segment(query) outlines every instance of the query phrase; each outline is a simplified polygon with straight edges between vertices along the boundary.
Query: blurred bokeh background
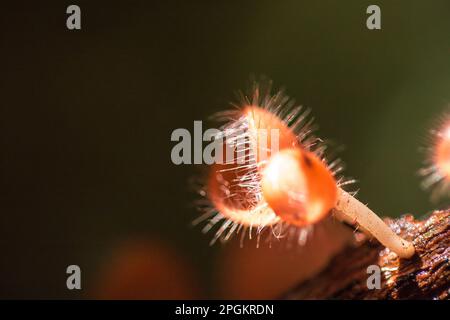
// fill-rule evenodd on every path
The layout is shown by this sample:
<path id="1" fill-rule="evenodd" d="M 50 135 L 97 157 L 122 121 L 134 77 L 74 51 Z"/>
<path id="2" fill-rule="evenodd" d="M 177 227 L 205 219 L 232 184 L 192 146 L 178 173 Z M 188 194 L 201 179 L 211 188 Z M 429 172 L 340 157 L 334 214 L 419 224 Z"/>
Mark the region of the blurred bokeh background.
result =
<path id="1" fill-rule="evenodd" d="M 359 197 L 378 213 L 390 216 L 411 213 L 419 217 L 440 205 L 430 203 L 428 193 L 420 189 L 417 172 L 424 158 L 418 149 L 425 144 L 429 126 L 450 103 L 450 2 L 446 0 L 422 1 L 299 1 L 133 1 L 98 1 L 17 2 L 0 5 L 0 16 L 2 179 L 3 185 L 0 220 L 0 298 L 188 298 L 255 297 L 236 293 L 236 289 L 252 270 L 266 270 L 271 275 L 282 274 L 234 245 L 208 247 L 211 235 L 202 235 L 199 228 L 191 228 L 190 223 L 198 214 L 192 203 L 197 196 L 189 190 L 188 178 L 198 174 L 196 166 L 176 166 L 171 163 L 171 132 L 177 128 L 193 129 L 193 120 L 205 120 L 213 113 L 227 108 L 236 90 L 244 89 L 250 74 L 265 74 L 301 104 L 311 108 L 320 128 L 319 133 L 335 143 L 346 166 L 346 174 L 358 179 Z M 66 7 L 71 4 L 80 5 L 82 12 L 82 31 L 66 30 Z M 380 5 L 382 14 L 382 31 L 369 31 L 366 27 L 366 8 L 371 4 Z M 66 287 L 66 266 L 78 264 L 82 271 L 82 291 L 69 291 Z M 280 265 L 295 265 L 300 271 L 303 259 L 296 264 L 284 260 Z M 260 285 L 266 291 L 264 281 L 248 282 L 248 287 Z M 255 264 L 247 273 L 238 266 L 242 265 Z"/>

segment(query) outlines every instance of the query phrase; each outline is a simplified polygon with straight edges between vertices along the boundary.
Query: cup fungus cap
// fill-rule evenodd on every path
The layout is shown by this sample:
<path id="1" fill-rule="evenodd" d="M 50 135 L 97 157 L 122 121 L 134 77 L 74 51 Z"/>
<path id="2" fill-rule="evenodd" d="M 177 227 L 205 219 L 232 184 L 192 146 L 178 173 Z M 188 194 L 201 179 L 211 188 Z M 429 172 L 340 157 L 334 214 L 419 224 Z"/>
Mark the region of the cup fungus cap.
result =
<path id="1" fill-rule="evenodd" d="M 211 165 L 207 188 L 210 200 L 222 215 L 231 220 L 245 226 L 269 226 L 278 223 L 290 214 L 283 215 L 275 212 L 262 193 L 261 186 L 262 173 L 267 165 L 281 150 L 300 149 L 300 141 L 292 129 L 278 116 L 268 109 L 254 105 L 249 104 L 240 109 L 237 122 L 240 128 L 244 128 L 244 134 L 240 133 L 245 153 L 240 155 L 238 150 L 233 150 L 232 161 L 243 157 L 242 163 L 225 163 Z M 321 202 L 316 201 L 317 193 L 310 182 L 307 187 L 312 188 L 309 198 L 311 200 L 307 209 L 311 209 L 314 205 L 318 206 Z M 316 165 L 312 166 L 318 171 L 320 161 L 310 153 L 304 157 L 312 160 L 308 162 Z M 312 218 L 316 215 L 322 214 L 322 210 L 315 210 L 311 217 L 311 221 L 317 221 L 318 217 Z M 223 152 L 230 152 L 224 143 Z M 307 174 L 308 178 L 316 172 L 311 172 Z"/>

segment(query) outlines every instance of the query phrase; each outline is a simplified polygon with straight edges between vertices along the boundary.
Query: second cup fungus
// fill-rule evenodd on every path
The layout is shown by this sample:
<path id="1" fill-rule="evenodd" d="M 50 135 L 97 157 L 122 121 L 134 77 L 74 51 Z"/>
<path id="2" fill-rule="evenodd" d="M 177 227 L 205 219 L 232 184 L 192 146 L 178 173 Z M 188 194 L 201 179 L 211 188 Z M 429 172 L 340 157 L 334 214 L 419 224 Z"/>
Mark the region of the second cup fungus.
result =
<path id="1" fill-rule="evenodd" d="M 377 239 L 401 258 L 409 258 L 415 254 L 414 246 L 397 235 L 370 209 L 340 187 L 346 184 L 335 177 L 340 168 L 336 168 L 336 162 L 328 163 L 324 156 L 324 143 L 312 134 L 311 120 L 307 120 L 306 114 L 281 92 L 270 96 L 270 85 L 266 91 L 255 85 L 250 96 L 245 96 L 237 110 L 221 114 L 227 121 L 221 132 L 221 137 L 227 138 L 242 148 L 233 149 L 227 156 L 228 162 L 213 164 L 210 169 L 205 191 L 214 208 L 206 214 L 206 218 L 211 218 L 207 230 L 220 221 L 225 219 L 215 236 L 213 242 L 224 235 L 226 240 L 231 237 L 234 231 L 239 232 L 241 228 L 255 228 L 260 232 L 267 227 L 274 229 L 280 224 L 301 228 L 310 227 L 332 214 L 338 219 L 355 226 Z M 222 149 L 229 153 L 225 142 Z"/>
<path id="2" fill-rule="evenodd" d="M 432 189 L 432 200 L 436 201 L 443 196 L 450 197 L 450 111 L 448 111 L 439 118 L 430 134 L 427 144 L 428 155 L 425 161 L 425 167 L 419 172 L 424 178 L 422 184 L 426 189 Z"/>

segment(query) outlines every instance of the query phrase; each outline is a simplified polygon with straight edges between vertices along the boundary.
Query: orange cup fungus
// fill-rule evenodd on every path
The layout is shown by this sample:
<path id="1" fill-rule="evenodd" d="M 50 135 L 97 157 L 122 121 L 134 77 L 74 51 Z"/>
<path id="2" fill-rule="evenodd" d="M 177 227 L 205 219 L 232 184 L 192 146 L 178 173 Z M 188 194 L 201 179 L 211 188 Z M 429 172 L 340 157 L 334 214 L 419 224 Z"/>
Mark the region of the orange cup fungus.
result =
<path id="1" fill-rule="evenodd" d="M 227 161 L 210 165 L 206 188 L 206 194 L 213 206 L 206 214 L 206 218 L 215 215 L 204 229 L 205 233 L 221 220 L 225 220 L 219 228 L 212 243 L 226 233 L 224 240 L 228 240 L 234 232 L 239 232 L 241 228 L 248 229 L 257 228 L 258 237 L 267 226 L 273 230 L 282 225 L 297 227 L 302 230 L 321 221 L 333 212 L 337 218 L 353 225 L 358 225 L 366 232 L 375 237 L 383 244 L 403 258 L 410 258 L 415 252 L 413 245 L 397 236 L 377 215 L 351 195 L 340 188 L 344 183 L 333 176 L 339 169 L 332 170 L 334 165 L 328 165 L 322 155 L 322 141 L 311 134 L 311 122 L 306 120 L 305 114 L 300 112 L 301 108 L 293 106 L 292 102 L 280 92 L 272 96 L 268 92 L 262 95 L 257 86 L 251 98 L 244 97 L 244 102 L 238 110 L 227 113 L 228 122 L 222 129 L 221 137 L 231 142 L 232 149 L 226 140 L 222 148 L 227 157 Z M 450 171 L 450 133 L 437 149 L 436 158 L 445 170 Z"/>

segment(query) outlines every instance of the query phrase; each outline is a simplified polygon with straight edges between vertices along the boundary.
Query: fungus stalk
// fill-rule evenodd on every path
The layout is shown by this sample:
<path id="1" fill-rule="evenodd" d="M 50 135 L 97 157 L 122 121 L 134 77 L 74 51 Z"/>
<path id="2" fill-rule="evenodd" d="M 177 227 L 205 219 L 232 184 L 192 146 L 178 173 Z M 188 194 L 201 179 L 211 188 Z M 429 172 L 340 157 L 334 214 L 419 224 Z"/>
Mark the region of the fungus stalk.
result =
<path id="1" fill-rule="evenodd" d="M 411 258 L 415 253 L 414 245 L 395 234 L 382 220 L 382 219 L 366 206 L 350 194 L 339 188 L 338 191 L 338 200 L 334 212 L 336 217 L 341 220 L 353 225 L 358 224 L 367 233 L 378 239 L 378 241 L 402 258 Z"/>

